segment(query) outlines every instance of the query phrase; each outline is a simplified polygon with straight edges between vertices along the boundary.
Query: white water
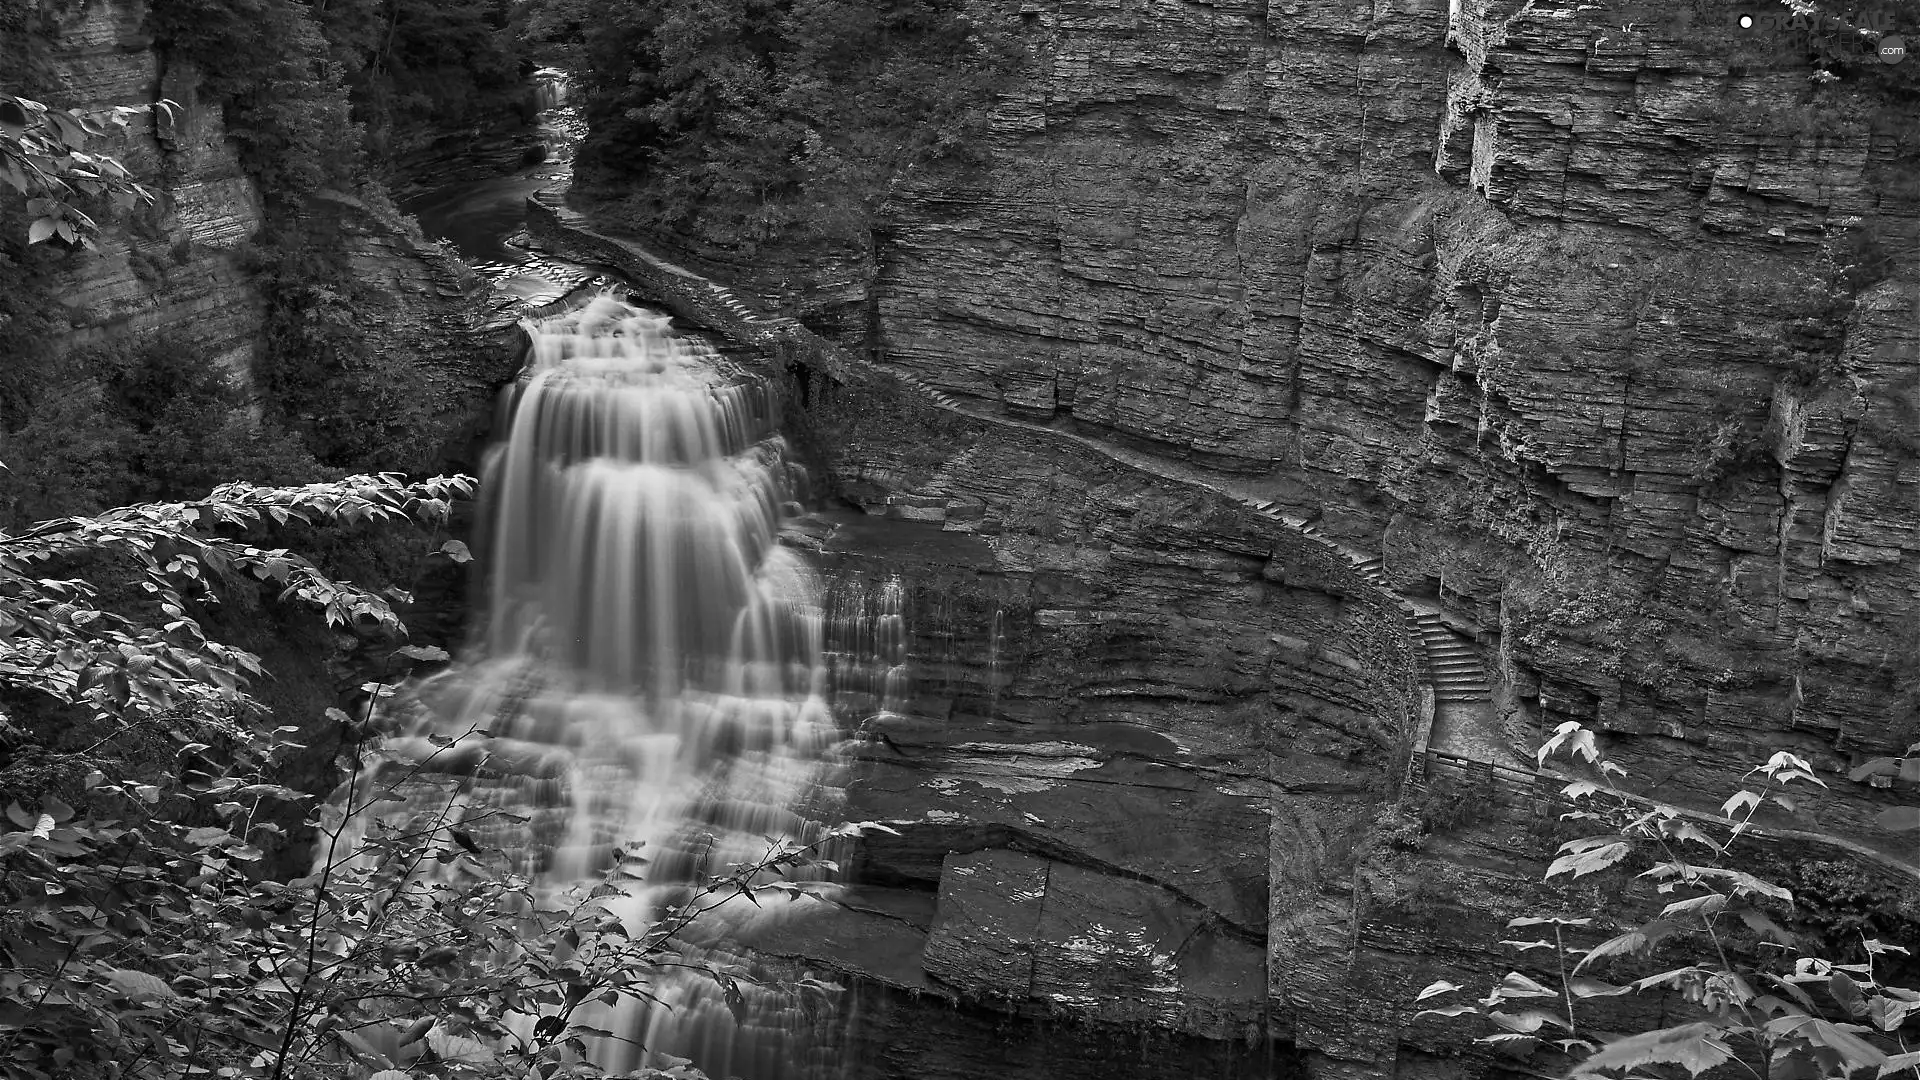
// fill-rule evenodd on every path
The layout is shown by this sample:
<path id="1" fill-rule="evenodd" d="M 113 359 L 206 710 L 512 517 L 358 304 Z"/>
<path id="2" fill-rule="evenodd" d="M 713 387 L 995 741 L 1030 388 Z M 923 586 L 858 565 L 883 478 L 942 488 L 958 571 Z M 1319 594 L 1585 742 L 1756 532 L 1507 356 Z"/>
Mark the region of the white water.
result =
<path id="1" fill-rule="evenodd" d="M 529 326 L 534 352 L 526 377 L 502 400 L 507 437 L 490 459 L 484 480 L 489 619 L 477 653 L 417 689 L 426 713 L 416 734 L 388 744 L 397 757 L 430 753 L 425 736 L 479 729 L 491 734 L 477 750 L 518 778 L 469 796 L 465 812 L 503 803 L 533 814 L 532 825 L 515 833 L 475 826 L 481 844 L 510 848 L 550 891 L 599 877 L 620 849 L 645 855 L 647 878 L 609 905 L 637 936 L 697 878 L 764 855 L 768 836 L 810 840 L 822 831 L 814 818 L 831 795 L 830 749 L 839 737 L 828 707 L 820 584 L 801 558 L 775 541 L 797 480 L 763 385 L 731 376 L 712 349 L 670 333 L 665 318 L 601 296 L 575 312 Z M 597 1063 L 616 1072 L 685 1057 L 717 1078 L 792 1076 L 802 1072 L 799 1014 L 782 994 L 751 992 L 737 1017 L 710 978 L 669 973 L 653 990 L 665 1007 L 623 1005 L 586 1020 L 619 1036 L 592 1047 Z M 765 909 L 733 903 L 702 919 L 703 942 L 687 959 L 744 971 L 747 962 L 713 945 Z M 892 669 L 905 660 L 897 613 L 870 643 Z M 835 620 L 835 637 L 874 635 L 851 613 Z M 879 698 L 899 674 L 880 675 Z"/>

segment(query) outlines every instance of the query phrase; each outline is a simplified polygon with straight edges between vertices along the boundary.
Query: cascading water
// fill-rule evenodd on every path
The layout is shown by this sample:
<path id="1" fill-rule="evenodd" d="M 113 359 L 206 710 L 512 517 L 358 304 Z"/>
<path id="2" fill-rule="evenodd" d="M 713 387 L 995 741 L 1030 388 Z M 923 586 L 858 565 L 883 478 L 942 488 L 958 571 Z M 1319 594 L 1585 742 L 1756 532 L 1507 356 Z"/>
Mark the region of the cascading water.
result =
<path id="1" fill-rule="evenodd" d="M 876 580 L 851 575 L 837 579 L 827 593 L 827 657 L 834 703 L 858 720 L 863 729 L 878 724 L 873 730 L 885 732 L 884 722 L 906 712 L 912 692 L 907 661 L 908 642 L 905 615 L 905 586 L 899 575 L 887 575 Z"/>
<path id="2" fill-rule="evenodd" d="M 543 67 L 533 73 L 533 91 L 538 109 L 544 113 L 566 106 L 569 99 L 570 81 L 565 72 L 559 69 Z"/>
<path id="3" fill-rule="evenodd" d="M 524 377 L 502 399 L 507 438 L 490 460 L 484 480 L 491 614 L 477 655 L 417 688 L 426 712 L 413 736 L 390 740 L 388 753 L 425 758 L 432 732 L 486 731 L 479 753 L 519 765 L 502 788 L 469 793 L 474 806 L 509 804 L 533 811 L 531 835 L 483 834 L 483 844 L 521 848 L 521 863 L 548 889 L 597 877 L 622 851 L 644 844 L 646 878 L 609 906 L 637 934 L 702 875 L 764 855 L 768 836 L 810 841 L 831 792 L 831 748 L 839 737 L 827 703 L 820 585 L 799 556 L 775 541 L 798 477 L 777 431 L 773 398 L 759 381 L 732 377 L 712 349 L 669 332 L 666 318 L 602 295 L 576 311 L 529 326 L 534 352 Z M 715 1077 L 771 1078 L 803 1072 L 790 1009 L 768 994 L 729 1003 L 711 980 L 692 974 L 653 988 L 661 1006 L 624 1006 L 595 1022 L 619 1036 L 592 1048 L 598 1064 L 615 1071 L 686 1057 Z M 712 917 L 691 966 L 746 964 L 714 944 L 756 907 L 728 904 Z"/>

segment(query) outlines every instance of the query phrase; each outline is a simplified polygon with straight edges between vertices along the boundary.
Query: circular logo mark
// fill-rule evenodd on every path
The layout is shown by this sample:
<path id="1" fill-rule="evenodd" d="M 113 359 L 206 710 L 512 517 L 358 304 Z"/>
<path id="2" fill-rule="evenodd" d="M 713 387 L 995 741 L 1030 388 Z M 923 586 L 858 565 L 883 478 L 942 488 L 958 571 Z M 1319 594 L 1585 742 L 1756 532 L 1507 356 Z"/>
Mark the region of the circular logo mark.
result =
<path id="1" fill-rule="evenodd" d="M 1880 39 L 1878 47 L 1878 55 L 1882 62 L 1889 64 L 1895 64 L 1900 62 L 1906 57 L 1907 49 L 1903 38 L 1897 35 L 1888 35 Z"/>

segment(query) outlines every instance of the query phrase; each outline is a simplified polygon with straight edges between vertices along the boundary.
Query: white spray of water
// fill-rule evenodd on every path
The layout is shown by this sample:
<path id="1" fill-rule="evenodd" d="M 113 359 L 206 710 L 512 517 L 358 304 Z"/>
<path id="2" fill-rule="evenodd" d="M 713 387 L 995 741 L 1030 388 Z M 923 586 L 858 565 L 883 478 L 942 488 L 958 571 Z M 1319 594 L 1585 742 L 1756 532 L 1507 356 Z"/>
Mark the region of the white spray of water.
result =
<path id="1" fill-rule="evenodd" d="M 764 384 L 732 375 L 712 349 L 670 332 L 666 318 L 603 296 L 570 313 L 529 326 L 534 352 L 527 374 L 502 402 L 508 435 L 488 463 L 485 558 L 491 582 L 489 619 L 480 653 L 419 688 L 428 729 L 389 744 L 400 757 L 431 733 L 479 728 L 490 734 L 478 751 L 512 779 L 473 800 L 535 808 L 524 862 L 554 891 L 600 875 L 617 849 L 645 851 L 647 877 L 608 906 L 639 934 L 697 878 L 764 854 L 767 836 L 811 840 L 822 828 L 805 812 L 830 778 L 829 749 L 838 737 L 828 705 L 820 585 L 807 565 L 775 538 L 796 479 Z M 654 990 L 663 1005 L 622 1004 L 592 1020 L 620 1037 L 593 1047 L 597 1063 L 616 1071 L 685 1056 L 714 1076 L 778 1077 L 800 1073 L 792 1032 L 801 1019 L 790 1002 L 772 993 L 729 1004 L 711 979 L 666 975 Z M 744 964 L 717 944 L 749 917 L 731 903 L 711 917 L 693 963 Z M 903 662 L 899 627 L 888 624 L 879 645 L 889 667 Z"/>

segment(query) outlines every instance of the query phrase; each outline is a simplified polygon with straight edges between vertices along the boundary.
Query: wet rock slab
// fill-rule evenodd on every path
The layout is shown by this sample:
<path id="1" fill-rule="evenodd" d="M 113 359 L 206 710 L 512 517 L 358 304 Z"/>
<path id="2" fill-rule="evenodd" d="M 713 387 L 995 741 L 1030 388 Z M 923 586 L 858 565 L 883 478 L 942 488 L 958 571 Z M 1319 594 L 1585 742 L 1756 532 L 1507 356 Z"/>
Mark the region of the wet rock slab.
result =
<path id="1" fill-rule="evenodd" d="M 923 960 L 927 975 L 973 999 L 1064 1006 L 1085 1017 L 1126 1025 L 1151 1024 L 1215 1038 L 1232 1037 L 1248 1024 L 1257 1027 L 1265 1001 L 1265 946 L 1223 926 L 1205 910 L 1147 882 L 1129 880 L 1016 851 L 994 850 L 947 857 L 941 879 L 939 919 L 928 941 Z"/>
<path id="2" fill-rule="evenodd" d="M 1236 790 L 1233 780 L 1182 765 L 1164 737 L 1125 724 L 1105 723 L 1060 731 L 1063 738 L 1035 740 L 1032 732 L 984 732 L 989 738 L 940 745 L 902 739 L 899 752 L 876 751 L 860 771 L 851 797 L 862 816 L 896 821 L 900 835 L 871 837 L 864 850 L 863 872 L 883 879 L 946 884 L 950 871 L 943 861 L 949 853 L 1016 846 L 1113 876 L 1144 880 L 1252 935 L 1264 934 L 1267 859 L 1265 795 Z M 1139 744 L 1156 737 L 1165 745 L 1166 762 L 1141 758 Z"/>

